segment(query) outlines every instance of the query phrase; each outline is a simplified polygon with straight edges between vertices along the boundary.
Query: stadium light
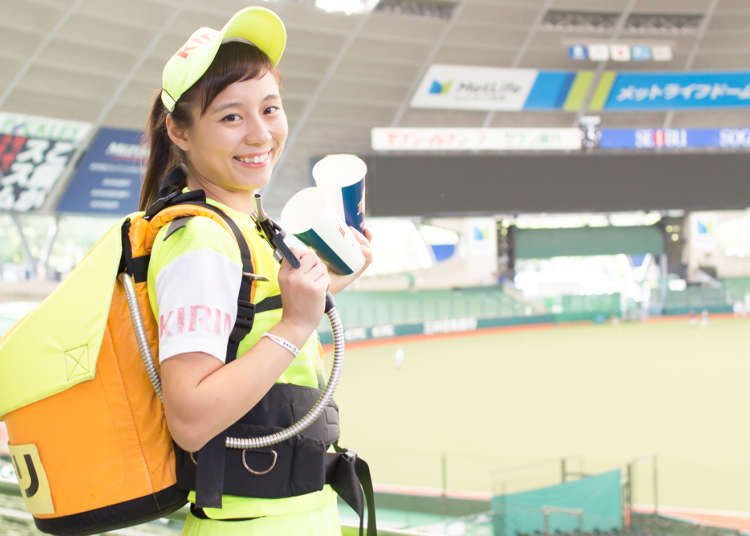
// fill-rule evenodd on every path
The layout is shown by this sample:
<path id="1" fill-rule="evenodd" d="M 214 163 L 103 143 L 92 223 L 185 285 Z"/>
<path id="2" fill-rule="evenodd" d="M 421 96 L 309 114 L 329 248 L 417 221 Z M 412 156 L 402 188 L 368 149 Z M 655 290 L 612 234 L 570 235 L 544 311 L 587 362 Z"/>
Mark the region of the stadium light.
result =
<path id="1" fill-rule="evenodd" d="M 380 0 L 315 0 L 315 6 L 325 11 L 332 12 L 342 12 L 348 15 L 356 13 L 361 13 L 371 11 L 377 4 Z"/>

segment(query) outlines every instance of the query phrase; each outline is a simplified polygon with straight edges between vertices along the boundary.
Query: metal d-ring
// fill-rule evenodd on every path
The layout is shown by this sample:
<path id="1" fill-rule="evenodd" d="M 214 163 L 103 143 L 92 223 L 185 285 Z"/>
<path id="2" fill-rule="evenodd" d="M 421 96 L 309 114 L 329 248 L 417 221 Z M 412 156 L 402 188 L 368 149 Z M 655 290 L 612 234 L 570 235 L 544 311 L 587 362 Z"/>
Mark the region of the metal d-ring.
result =
<path id="1" fill-rule="evenodd" d="M 267 474 L 271 472 L 274 468 L 277 462 L 278 456 L 277 451 L 272 449 L 270 452 L 273 456 L 273 459 L 270 466 L 266 469 L 261 471 L 257 471 L 249 467 L 246 461 L 245 455 L 248 449 L 242 449 L 242 459 L 243 465 L 247 471 L 253 474 L 258 476 Z"/>
<path id="2" fill-rule="evenodd" d="M 242 272 L 242 275 L 251 279 L 251 280 L 255 280 L 265 282 L 269 281 L 268 277 L 250 272 Z"/>

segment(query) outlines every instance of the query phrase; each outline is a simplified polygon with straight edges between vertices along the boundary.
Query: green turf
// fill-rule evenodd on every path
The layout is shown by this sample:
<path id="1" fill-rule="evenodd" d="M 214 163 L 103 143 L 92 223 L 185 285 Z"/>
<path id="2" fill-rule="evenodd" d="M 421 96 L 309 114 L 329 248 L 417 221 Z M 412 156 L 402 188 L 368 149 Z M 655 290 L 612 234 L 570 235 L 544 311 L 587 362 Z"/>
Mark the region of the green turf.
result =
<path id="1" fill-rule="evenodd" d="M 652 455 L 658 454 L 658 503 L 662 505 L 750 511 L 750 428 L 746 417 L 750 403 L 750 351 L 750 319 L 712 319 L 707 327 L 692 326 L 684 319 L 641 324 L 597 325 L 587 324 L 546 329 L 475 334 L 467 337 L 429 339 L 347 350 L 342 381 L 336 395 L 342 414 L 342 444 L 356 448 L 370 463 L 376 483 L 441 487 L 441 456 L 445 455 L 447 484 L 450 489 L 486 491 L 516 490 L 557 483 L 560 477 L 559 457 L 569 457 L 568 470 L 601 471 L 624 465 L 630 459 L 644 457 L 634 465 L 634 503 L 653 503 Z M 403 348 L 405 360 L 398 369 L 393 358 L 397 348 Z"/>

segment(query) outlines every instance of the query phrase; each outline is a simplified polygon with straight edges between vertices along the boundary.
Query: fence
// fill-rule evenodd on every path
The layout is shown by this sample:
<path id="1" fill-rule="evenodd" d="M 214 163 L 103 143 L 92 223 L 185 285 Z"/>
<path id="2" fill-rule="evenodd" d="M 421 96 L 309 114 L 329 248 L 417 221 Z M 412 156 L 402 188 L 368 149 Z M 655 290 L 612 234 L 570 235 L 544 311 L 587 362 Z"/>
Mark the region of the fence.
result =
<path id="1" fill-rule="evenodd" d="M 506 292 L 499 286 L 437 290 L 391 291 L 362 291 L 348 290 L 336 296 L 337 308 L 346 328 L 376 328 L 373 337 L 377 337 L 378 326 L 390 326 L 390 331 L 384 335 L 422 334 L 431 331 L 422 329 L 420 325 L 442 321 L 471 319 L 477 323 L 476 327 L 487 327 L 496 325 L 557 322 L 588 320 L 602 320 L 613 317 L 638 317 L 631 309 L 640 307 L 632 302 L 628 304 L 619 293 L 596 295 L 565 295 L 545 298 L 538 301 L 525 300 L 520 296 Z M 719 287 L 688 287 L 682 291 L 667 291 L 655 314 L 677 315 L 706 310 L 711 313 L 732 312 L 735 302 L 750 302 L 750 278 L 724 279 Z M 324 319 L 319 328 L 322 332 L 329 332 L 328 322 Z M 402 327 L 403 333 L 392 333 L 393 326 Z M 355 338 L 370 338 L 369 333 Z"/>
<path id="2" fill-rule="evenodd" d="M 663 306 L 663 313 L 668 315 L 683 314 L 687 314 L 691 312 L 699 313 L 704 310 L 713 313 L 732 312 L 733 296 L 724 285 L 716 288 L 708 287 L 688 287 L 682 291 L 668 291 Z"/>
<path id="3" fill-rule="evenodd" d="M 551 314 L 557 316 L 559 320 L 572 320 L 590 318 L 593 314 L 620 315 L 620 294 L 585 296 L 563 296 L 547 299 L 542 302 L 527 301 L 505 292 L 498 286 L 453 289 L 449 290 L 384 291 L 346 291 L 336 296 L 337 308 L 346 327 L 365 327 L 383 325 L 401 325 L 450 319 L 473 318 L 515 318 Z M 320 329 L 327 330 L 325 322 Z"/>

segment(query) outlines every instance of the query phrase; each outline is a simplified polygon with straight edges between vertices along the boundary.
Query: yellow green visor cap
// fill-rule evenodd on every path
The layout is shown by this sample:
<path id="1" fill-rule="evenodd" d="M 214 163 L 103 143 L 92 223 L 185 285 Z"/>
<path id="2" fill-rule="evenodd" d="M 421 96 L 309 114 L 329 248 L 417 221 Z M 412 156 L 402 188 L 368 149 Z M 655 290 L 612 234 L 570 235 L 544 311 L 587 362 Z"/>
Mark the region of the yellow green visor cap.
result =
<path id="1" fill-rule="evenodd" d="M 205 27 L 200 28 L 193 33 L 187 41 L 169 60 L 163 70 L 161 99 L 168 111 L 173 112 L 176 103 L 183 94 L 198 81 L 212 63 L 221 44 L 233 41 L 248 42 L 256 46 L 268 56 L 274 66 L 278 64 L 284 51 L 286 40 L 286 31 L 282 21 L 273 11 L 263 7 L 249 7 L 236 12 L 220 31 Z"/>

